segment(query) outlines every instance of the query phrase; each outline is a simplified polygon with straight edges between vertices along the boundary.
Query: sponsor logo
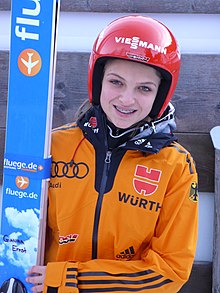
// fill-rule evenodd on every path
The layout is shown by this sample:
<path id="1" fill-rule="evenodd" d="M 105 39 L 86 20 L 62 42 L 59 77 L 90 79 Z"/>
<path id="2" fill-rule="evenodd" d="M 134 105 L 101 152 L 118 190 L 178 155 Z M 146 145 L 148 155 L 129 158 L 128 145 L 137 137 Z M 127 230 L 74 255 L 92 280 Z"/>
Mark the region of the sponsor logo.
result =
<path id="1" fill-rule="evenodd" d="M 129 58 L 136 60 L 147 62 L 149 62 L 150 58 L 148 57 L 142 56 L 135 54 L 134 54 L 127 52 L 126 54 L 128 57 Z"/>
<path id="2" fill-rule="evenodd" d="M 167 49 L 166 48 L 161 46 L 157 44 L 150 43 L 146 41 L 142 40 L 138 37 L 137 36 L 129 37 L 125 37 L 119 36 L 121 37 L 115 37 L 115 41 L 118 45 L 118 43 L 130 45 L 130 48 L 135 50 L 139 48 L 140 47 L 153 50 L 154 51 L 161 53 L 166 55 L 167 51 Z"/>
<path id="3" fill-rule="evenodd" d="M 95 128 L 97 127 L 97 122 L 96 117 L 91 117 L 89 121 L 90 122 L 86 122 L 84 123 L 84 127 L 87 127 L 92 129 L 94 133 L 98 133 L 99 132 L 99 128 Z"/>
<path id="4" fill-rule="evenodd" d="M 144 209 L 149 211 L 158 212 L 161 208 L 160 202 L 156 202 L 151 200 L 148 200 L 144 198 L 137 197 L 133 195 L 128 194 L 120 192 L 119 191 L 118 197 L 119 195 L 119 201 L 125 203 L 125 204 L 129 204 L 132 206 Z"/>
<path id="5" fill-rule="evenodd" d="M 25 162 L 13 160 L 10 160 L 6 158 L 4 160 L 4 168 L 7 169 L 16 170 L 20 170 L 30 172 L 36 172 L 41 171 L 45 168 L 43 166 L 35 164 L 34 162 L 27 163 Z"/>
<path id="6" fill-rule="evenodd" d="M 36 199 L 34 200 L 38 199 L 38 194 L 37 194 L 33 192 L 27 192 L 20 190 L 21 191 L 10 189 L 12 188 L 8 187 L 5 190 L 5 194 L 7 195 L 19 197 L 17 198 L 21 199 L 23 198 Z"/>
<path id="7" fill-rule="evenodd" d="M 95 117 L 91 117 L 89 120 L 89 124 L 90 124 L 92 128 L 96 128 L 97 126 L 97 118 Z"/>
<path id="8" fill-rule="evenodd" d="M 140 145 L 146 142 L 146 140 L 147 139 L 138 139 L 138 140 L 134 142 L 134 144 L 139 145 Z M 150 142 L 147 142 L 147 144 L 143 147 L 148 148 L 153 148 Z"/>
<path id="9" fill-rule="evenodd" d="M 148 142 L 145 146 L 145 148 L 153 148 L 150 142 Z"/>
<path id="10" fill-rule="evenodd" d="M 27 49 L 23 51 L 22 51 L 19 56 L 18 59 L 18 66 L 22 74 L 23 74 L 30 77 L 34 76 L 38 74 L 41 68 L 42 64 L 41 58 L 38 52 L 32 49 Z"/>
<path id="11" fill-rule="evenodd" d="M 194 202 L 198 202 L 199 195 L 198 194 L 198 184 L 196 182 L 192 182 L 190 189 L 189 199 Z"/>
<path id="12" fill-rule="evenodd" d="M 59 243 L 60 245 L 67 244 L 71 242 L 76 242 L 77 238 L 78 240 L 79 235 L 77 234 L 68 234 L 70 235 L 63 236 L 59 236 Z"/>
<path id="13" fill-rule="evenodd" d="M 51 188 L 58 189 L 62 188 L 62 186 L 61 182 L 53 183 L 50 182 L 49 187 Z"/>
<path id="14" fill-rule="evenodd" d="M 116 255 L 116 259 L 119 260 L 128 260 L 132 259 L 132 258 L 135 254 L 133 246 L 132 246 L 127 249 L 123 251 Z"/>
<path id="15" fill-rule="evenodd" d="M 145 196 L 147 196 L 151 195 L 156 192 L 161 175 L 162 172 L 161 171 L 156 169 L 152 169 L 148 170 L 148 167 L 140 165 L 137 165 L 135 171 L 134 176 L 139 177 L 133 179 L 133 185 L 136 192 Z"/>
<path id="16" fill-rule="evenodd" d="M 40 0 L 31 0 L 28 2 L 34 2 L 34 5 L 31 5 L 32 9 L 28 8 L 22 8 L 21 13 L 21 17 L 16 17 L 15 35 L 23 41 L 27 39 L 32 40 L 36 40 L 38 41 L 40 36 L 37 32 L 36 34 L 36 28 L 40 26 L 40 22 L 37 18 L 37 16 L 39 16 L 41 9 Z M 30 18 L 27 17 L 31 16 L 30 17 Z"/>
<path id="17" fill-rule="evenodd" d="M 136 141 L 135 140 L 134 144 L 139 145 L 143 144 L 146 140 L 147 139 L 140 139 Z"/>
<path id="18" fill-rule="evenodd" d="M 29 184 L 29 178 L 27 177 L 21 176 L 17 176 L 15 182 L 16 180 L 16 186 L 20 189 L 24 190 L 24 189 L 28 188 Z"/>
<path id="19" fill-rule="evenodd" d="M 51 177 L 54 178 L 56 177 L 59 178 L 65 177 L 70 179 L 74 178 L 81 179 L 85 178 L 88 174 L 89 173 L 89 169 L 88 165 L 82 162 L 76 163 L 73 161 L 67 163 L 62 161 L 58 161 L 58 162 L 53 161 L 52 164 Z"/>
<path id="20" fill-rule="evenodd" d="M 44 167 L 41 165 L 39 165 L 38 168 L 39 171 L 43 171 Z"/>

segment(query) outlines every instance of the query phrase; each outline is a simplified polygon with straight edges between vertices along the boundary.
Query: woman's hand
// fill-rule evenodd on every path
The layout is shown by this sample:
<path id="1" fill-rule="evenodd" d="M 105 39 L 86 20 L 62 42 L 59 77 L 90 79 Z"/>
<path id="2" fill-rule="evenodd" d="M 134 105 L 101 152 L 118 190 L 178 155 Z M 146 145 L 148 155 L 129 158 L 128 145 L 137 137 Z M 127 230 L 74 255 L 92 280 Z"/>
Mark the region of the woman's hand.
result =
<path id="1" fill-rule="evenodd" d="M 33 287 L 31 288 L 32 292 L 41 292 L 43 291 L 44 283 L 46 272 L 46 266 L 33 266 L 28 272 L 28 277 L 26 278 L 26 282 L 33 284 Z"/>

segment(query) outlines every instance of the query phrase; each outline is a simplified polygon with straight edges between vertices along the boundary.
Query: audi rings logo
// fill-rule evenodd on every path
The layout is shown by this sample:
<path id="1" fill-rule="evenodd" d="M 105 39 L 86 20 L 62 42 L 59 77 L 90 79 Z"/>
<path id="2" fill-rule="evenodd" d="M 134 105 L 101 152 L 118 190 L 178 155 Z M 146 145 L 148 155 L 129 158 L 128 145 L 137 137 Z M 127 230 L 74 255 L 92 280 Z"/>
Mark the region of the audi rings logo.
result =
<path id="1" fill-rule="evenodd" d="M 65 177 L 70 179 L 73 178 L 82 179 L 87 176 L 89 172 L 89 166 L 82 162 L 76 163 L 72 161 L 67 163 L 67 162 L 60 161 L 56 162 L 53 161 L 52 164 L 52 168 L 51 177 L 54 178 L 56 177 L 59 178 Z"/>

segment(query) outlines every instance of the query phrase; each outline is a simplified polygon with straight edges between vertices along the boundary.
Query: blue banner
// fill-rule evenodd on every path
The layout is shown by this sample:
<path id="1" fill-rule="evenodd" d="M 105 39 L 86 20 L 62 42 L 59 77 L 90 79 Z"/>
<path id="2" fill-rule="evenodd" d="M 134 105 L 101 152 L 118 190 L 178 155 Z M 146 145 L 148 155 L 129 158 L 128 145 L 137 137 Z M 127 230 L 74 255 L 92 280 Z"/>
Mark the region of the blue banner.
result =
<path id="1" fill-rule="evenodd" d="M 3 185 L 2 194 L 0 248 L 0 265 L 1 269 L 0 280 L 1 293 L 8 286 L 14 286 L 14 280 L 18 279 L 25 284 L 27 291 L 31 293 L 30 286 L 24 282 L 29 268 L 37 263 L 39 234 L 40 228 L 42 199 L 45 195 L 46 179 L 50 177 L 50 167 L 51 163 L 50 152 L 50 138 L 52 119 L 54 73 L 54 58 L 57 5 L 56 0 L 12 0 L 10 57 L 7 114 Z"/>
<path id="2" fill-rule="evenodd" d="M 35 157 L 22 155 L 12 154 L 5 154 L 4 159 L 4 169 L 3 171 L 5 175 L 24 176 L 28 176 L 29 178 L 38 179 L 49 179 L 51 174 L 51 168 L 52 158 L 50 157 L 45 159 L 40 157 Z"/>

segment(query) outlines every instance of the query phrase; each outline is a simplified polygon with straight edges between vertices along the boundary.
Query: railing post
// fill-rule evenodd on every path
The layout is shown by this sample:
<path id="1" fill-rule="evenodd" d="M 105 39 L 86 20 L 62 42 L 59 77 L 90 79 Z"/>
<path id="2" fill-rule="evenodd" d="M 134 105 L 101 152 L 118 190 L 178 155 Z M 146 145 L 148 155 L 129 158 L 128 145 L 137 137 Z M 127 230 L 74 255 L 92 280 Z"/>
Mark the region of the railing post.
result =
<path id="1" fill-rule="evenodd" d="M 213 250 L 213 269 L 212 278 L 213 276 L 212 283 L 212 293 L 220 293 L 220 126 L 215 126 L 210 132 L 210 133 L 215 150 L 215 184 L 214 205 L 214 229 Z"/>

